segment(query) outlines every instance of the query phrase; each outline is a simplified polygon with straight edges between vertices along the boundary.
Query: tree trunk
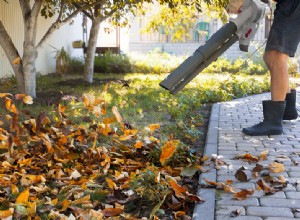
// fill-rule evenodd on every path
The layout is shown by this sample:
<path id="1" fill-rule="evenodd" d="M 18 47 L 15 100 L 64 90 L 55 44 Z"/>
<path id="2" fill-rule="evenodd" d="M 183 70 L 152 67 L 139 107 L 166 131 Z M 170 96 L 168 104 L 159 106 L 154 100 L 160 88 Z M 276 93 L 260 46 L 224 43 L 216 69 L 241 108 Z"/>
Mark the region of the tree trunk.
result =
<path id="1" fill-rule="evenodd" d="M 24 52 L 22 60 L 22 67 L 24 74 L 24 80 L 25 94 L 27 94 L 35 98 L 36 96 L 36 71 L 35 64 L 37 57 L 37 52 L 35 48 L 31 43 L 32 42 L 25 42 L 24 45 Z"/>
<path id="2" fill-rule="evenodd" d="M 86 54 L 86 58 L 85 62 L 84 73 L 83 77 L 86 82 L 91 83 L 93 82 L 94 66 L 95 55 L 97 40 L 100 27 L 101 19 L 99 18 L 94 18 L 92 21 L 92 25 L 89 37 L 89 39 Z"/>

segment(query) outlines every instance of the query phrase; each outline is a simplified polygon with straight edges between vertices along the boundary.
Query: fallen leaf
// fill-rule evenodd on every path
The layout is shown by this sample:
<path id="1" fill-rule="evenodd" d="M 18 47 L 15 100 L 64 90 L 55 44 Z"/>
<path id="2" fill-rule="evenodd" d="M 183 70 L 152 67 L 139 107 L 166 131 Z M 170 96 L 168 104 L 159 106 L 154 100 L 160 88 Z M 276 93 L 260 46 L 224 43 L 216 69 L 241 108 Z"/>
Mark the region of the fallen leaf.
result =
<path id="1" fill-rule="evenodd" d="M 258 162 L 259 160 L 260 159 L 256 156 L 251 155 L 253 154 L 247 153 L 245 154 L 239 155 L 234 158 L 236 159 L 240 159 L 245 160 L 251 163 L 252 162 Z"/>
<path id="2" fill-rule="evenodd" d="M 241 212 L 241 209 L 236 209 L 238 210 L 235 210 L 230 213 L 230 217 L 236 218 L 234 217 L 240 216 Z"/>
<path id="3" fill-rule="evenodd" d="M 174 191 L 176 196 L 179 198 L 183 198 L 183 199 L 185 198 L 185 194 L 188 190 L 186 188 L 179 185 L 177 183 L 174 179 L 170 179 L 168 182 L 168 183 Z"/>
<path id="4" fill-rule="evenodd" d="M 113 217 L 118 215 L 124 212 L 124 209 L 118 208 L 106 208 L 103 210 L 103 214 L 107 217 Z"/>
<path id="5" fill-rule="evenodd" d="M 156 130 L 160 128 L 160 124 L 152 124 L 148 126 L 150 129 L 152 131 Z"/>
<path id="6" fill-rule="evenodd" d="M 285 169 L 284 164 L 275 162 L 271 162 L 273 163 L 269 164 L 268 169 L 269 167 L 270 172 L 277 173 L 285 172 L 284 171 Z"/>
<path id="7" fill-rule="evenodd" d="M 213 181 L 207 180 L 209 179 L 204 178 L 203 180 L 209 184 L 215 186 L 221 186 L 221 184 Z"/>
<path id="8" fill-rule="evenodd" d="M 254 190 L 252 189 L 245 189 L 241 190 L 241 191 L 234 194 L 234 198 L 238 199 L 239 200 L 244 200 L 248 198 L 248 197 L 254 193 Z"/>
<path id="9" fill-rule="evenodd" d="M 123 119 L 122 118 L 119 112 L 118 111 L 117 107 L 115 105 L 113 108 L 112 106 L 112 111 L 116 119 L 119 123 L 121 123 Z"/>
<path id="10" fill-rule="evenodd" d="M 196 164 L 192 165 L 191 165 L 183 168 L 180 174 L 182 176 L 192 177 L 200 170 L 198 165 Z"/>
<path id="11" fill-rule="evenodd" d="M 269 186 L 266 182 L 261 179 L 256 182 L 256 183 L 260 188 L 261 189 L 265 192 L 266 195 L 270 195 L 275 193 L 276 191 L 273 187 Z"/>
<path id="12" fill-rule="evenodd" d="M 241 182 L 247 182 L 249 181 L 244 167 L 241 167 L 240 170 L 239 168 L 235 174 L 236 179 L 240 181 Z"/>
<path id="13" fill-rule="evenodd" d="M 23 191 L 22 191 L 16 199 L 15 205 L 16 204 L 26 204 L 28 203 L 29 195 L 29 189 L 27 188 Z"/>
<path id="14" fill-rule="evenodd" d="M 267 150 L 264 151 L 260 153 L 260 157 L 259 155 L 260 160 L 267 160 L 267 156 L 269 152 L 268 148 Z"/>
<path id="15" fill-rule="evenodd" d="M 12 216 L 13 212 L 12 210 L 1 210 L 0 213 L 0 218 L 2 219 L 7 218 L 11 216 Z"/>
<path id="16" fill-rule="evenodd" d="M 115 184 L 111 179 L 107 177 L 106 179 L 105 179 L 108 184 L 109 188 L 112 189 L 118 189 L 117 184 L 116 186 L 116 182 Z"/>
<path id="17" fill-rule="evenodd" d="M 171 140 L 167 142 L 162 148 L 162 152 L 160 156 L 160 161 L 163 166 L 165 165 L 166 161 L 167 160 L 172 157 L 172 156 L 177 148 L 177 146 L 179 143 L 179 141 L 177 140 Z"/>
<path id="18" fill-rule="evenodd" d="M 252 172 L 257 172 L 258 173 L 262 171 L 263 170 L 263 166 L 259 164 L 255 164 L 257 165 L 252 169 Z"/>

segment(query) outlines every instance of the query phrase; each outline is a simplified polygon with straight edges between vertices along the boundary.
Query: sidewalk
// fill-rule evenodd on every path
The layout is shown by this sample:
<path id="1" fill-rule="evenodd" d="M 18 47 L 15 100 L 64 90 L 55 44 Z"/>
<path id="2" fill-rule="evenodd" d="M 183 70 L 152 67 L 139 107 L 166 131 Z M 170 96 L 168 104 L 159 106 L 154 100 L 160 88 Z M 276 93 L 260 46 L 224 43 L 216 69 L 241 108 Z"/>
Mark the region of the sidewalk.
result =
<path id="1" fill-rule="evenodd" d="M 257 136 L 253 137 L 244 135 L 241 131 L 243 127 L 248 127 L 254 125 L 262 120 L 262 111 L 261 100 L 270 100 L 270 93 L 251 96 L 227 102 L 215 104 L 212 109 L 205 148 L 205 155 L 209 156 L 216 155 L 228 165 L 222 165 L 218 171 L 214 165 L 208 172 L 201 174 L 199 182 L 200 187 L 198 195 L 206 201 L 201 204 L 197 204 L 194 211 L 193 220 L 225 220 L 229 219 L 240 220 L 288 220 L 300 218 L 300 119 L 292 121 L 284 121 L 284 135 L 269 136 Z M 240 154 L 250 153 L 256 156 L 267 149 L 269 150 L 267 160 L 257 162 L 265 167 L 274 161 L 283 163 L 286 170 L 282 173 L 271 173 L 271 176 L 284 176 L 289 182 L 286 188 L 272 195 L 265 196 L 264 191 L 256 189 L 257 185 L 255 183 L 262 178 L 252 179 L 248 182 L 239 182 L 234 176 L 237 170 L 243 166 L 251 170 L 256 164 L 251 163 L 241 160 L 234 160 L 233 158 Z M 213 188 L 203 180 L 205 178 L 211 181 L 224 182 L 227 180 L 233 180 L 233 186 L 240 190 L 243 189 L 255 189 L 254 194 L 250 196 L 245 200 L 240 200 L 234 199 L 232 193 L 226 193 L 222 190 L 217 190 Z M 297 92 L 297 108 L 300 109 L 300 89 Z M 236 217 L 231 217 L 232 212 L 236 212 L 238 209 L 239 215 Z"/>

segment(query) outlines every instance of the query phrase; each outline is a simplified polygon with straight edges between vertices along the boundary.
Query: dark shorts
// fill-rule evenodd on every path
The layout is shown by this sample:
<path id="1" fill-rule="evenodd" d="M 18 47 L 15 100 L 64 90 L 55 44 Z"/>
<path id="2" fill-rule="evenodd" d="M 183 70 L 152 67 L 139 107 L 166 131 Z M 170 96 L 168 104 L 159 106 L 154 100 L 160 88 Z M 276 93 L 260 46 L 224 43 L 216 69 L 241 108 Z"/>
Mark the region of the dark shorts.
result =
<path id="1" fill-rule="evenodd" d="M 300 0 L 282 0 L 277 3 L 276 8 L 274 14 L 274 19 L 267 42 L 265 51 L 271 50 L 275 50 L 288 55 L 291 57 L 294 57 L 296 51 L 300 40 Z"/>

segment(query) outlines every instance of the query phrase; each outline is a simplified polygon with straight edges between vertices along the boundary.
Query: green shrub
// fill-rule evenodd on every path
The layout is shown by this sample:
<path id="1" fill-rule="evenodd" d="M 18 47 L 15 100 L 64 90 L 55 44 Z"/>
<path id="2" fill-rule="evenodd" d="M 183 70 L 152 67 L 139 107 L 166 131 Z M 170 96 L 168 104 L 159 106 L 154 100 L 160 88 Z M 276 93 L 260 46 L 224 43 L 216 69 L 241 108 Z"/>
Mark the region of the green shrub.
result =
<path id="1" fill-rule="evenodd" d="M 94 71 L 100 73 L 127 73 L 132 72 L 131 69 L 131 65 L 128 56 L 121 54 L 122 55 L 117 54 L 113 54 L 109 52 L 106 53 L 95 57 L 94 67 Z"/>
<path id="2" fill-rule="evenodd" d="M 84 60 L 83 58 L 75 57 L 71 57 L 69 60 L 69 62 L 68 73 L 73 74 L 82 74 L 84 70 Z"/>
<path id="3" fill-rule="evenodd" d="M 224 58 L 220 58 L 214 62 L 206 68 L 203 72 L 206 73 L 228 73 L 237 74 L 241 73 L 251 75 L 262 75 L 267 73 L 268 71 L 265 65 L 259 60 L 255 60 L 241 59 L 236 59 L 233 63 L 228 60 Z"/>
<path id="4" fill-rule="evenodd" d="M 157 74 L 168 73 L 170 72 L 180 65 L 187 57 L 185 56 L 178 56 L 157 50 L 153 50 L 145 54 L 131 54 L 130 60 L 131 60 L 132 67 L 132 71 L 136 73 L 153 73 Z"/>

